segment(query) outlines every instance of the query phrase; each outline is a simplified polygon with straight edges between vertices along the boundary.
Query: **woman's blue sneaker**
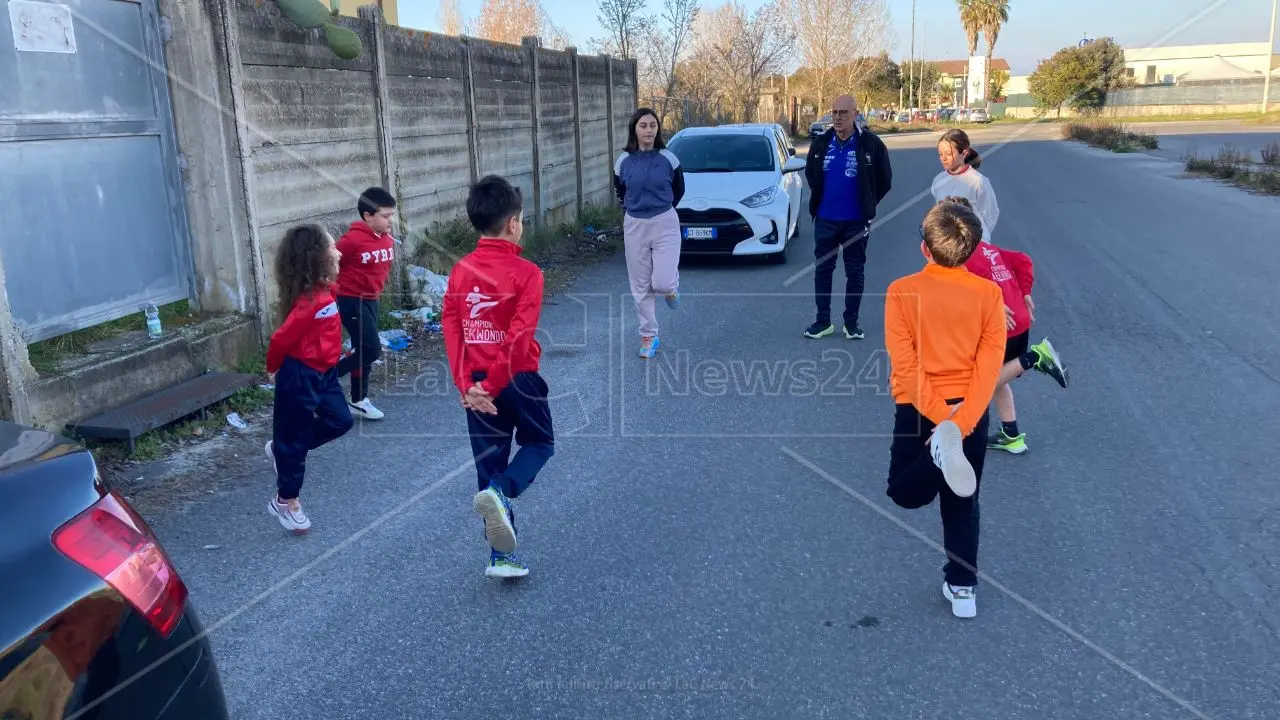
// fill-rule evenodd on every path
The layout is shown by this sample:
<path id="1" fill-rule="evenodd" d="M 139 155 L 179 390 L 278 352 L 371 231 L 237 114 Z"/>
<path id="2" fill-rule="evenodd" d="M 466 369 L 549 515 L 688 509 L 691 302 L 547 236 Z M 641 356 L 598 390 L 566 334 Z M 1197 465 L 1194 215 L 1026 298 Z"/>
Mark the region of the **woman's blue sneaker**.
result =
<path id="1" fill-rule="evenodd" d="M 665 296 L 666 304 L 672 309 L 678 308 L 680 303 L 680 293 L 677 291 Z"/>
<path id="2" fill-rule="evenodd" d="M 660 345 L 659 337 L 655 337 L 643 339 L 639 353 L 640 357 L 645 358 L 654 358 Z"/>
<path id="3" fill-rule="evenodd" d="M 523 577 L 529 574 L 529 567 L 513 554 L 501 552 L 491 548 L 491 557 L 485 572 L 485 577 L 508 578 L 514 578 Z"/>

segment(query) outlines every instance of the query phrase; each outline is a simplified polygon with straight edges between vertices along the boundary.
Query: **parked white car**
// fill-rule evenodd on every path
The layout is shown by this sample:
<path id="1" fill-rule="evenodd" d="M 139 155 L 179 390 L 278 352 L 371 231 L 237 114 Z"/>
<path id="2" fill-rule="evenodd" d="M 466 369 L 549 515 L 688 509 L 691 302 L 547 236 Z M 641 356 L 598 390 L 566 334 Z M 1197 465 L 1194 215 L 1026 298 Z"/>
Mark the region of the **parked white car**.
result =
<path id="1" fill-rule="evenodd" d="M 681 221 L 682 253 L 690 255 L 767 255 L 776 263 L 785 263 L 790 239 L 798 233 L 802 211 L 805 158 L 796 156 L 794 147 L 783 128 L 775 123 L 688 128 L 678 131 L 668 144 L 668 149 L 679 158 L 685 177 L 685 195 L 676 208 Z"/>
<path id="2" fill-rule="evenodd" d="M 990 117 L 987 110 L 984 108 L 975 108 L 970 111 L 969 116 L 969 121 L 976 123 L 985 123 L 990 122 Z"/>

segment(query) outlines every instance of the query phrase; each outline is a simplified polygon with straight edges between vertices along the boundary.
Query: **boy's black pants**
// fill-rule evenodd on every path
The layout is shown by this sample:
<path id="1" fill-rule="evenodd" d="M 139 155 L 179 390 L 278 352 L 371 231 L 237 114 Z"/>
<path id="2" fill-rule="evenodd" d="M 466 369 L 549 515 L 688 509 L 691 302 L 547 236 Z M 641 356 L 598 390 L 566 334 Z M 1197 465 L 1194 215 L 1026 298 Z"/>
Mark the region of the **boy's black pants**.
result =
<path id="1" fill-rule="evenodd" d="M 323 374 L 293 358 L 287 358 L 276 375 L 273 423 L 273 449 L 277 470 L 278 495 L 283 501 L 297 498 L 303 484 L 306 457 L 309 452 L 342 436 L 352 428 L 353 420 L 348 405 L 343 395 L 336 368 Z"/>
<path id="2" fill-rule="evenodd" d="M 353 352 L 341 359 L 337 367 L 338 376 L 351 375 L 351 402 L 359 402 L 367 397 L 368 379 L 372 365 L 381 355 L 381 342 L 378 331 L 379 304 L 377 300 L 369 300 L 347 296 L 338 296 L 337 302 L 342 322 L 352 342 Z"/>
<path id="3" fill-rule="evenodd" d="M 989 420 L 985 412 L 973 432 L 963 440 L 963 452 L 974 469 L 979 487 L 970 498 L 961 498 L 955 495 L 947 485 L 941 471 L 934 463 L 926 441 L 936 426 L 909 404 L 897 404 L 890 462 L 887 495 L 899 506 L 910 509 L 922 508 L 931 503 L 936 496 L 939 500 L 945 547 L 949 558 L 943 569 L 946 582 L 956 586 L 976 586 L 977 555 L 979 540 L 979 493 L 986 451 Z M 958 400 L 949 400 L 953 406 Z"/>
<path id="4" fill-rule="evenodd" d="M 548 386 L 537 372 L 516 373 L 510 384 L 493 400 L 498 412 L 497 416 L 468 410 L 467 415 L 469 433 L 478 476 L 478 489 L 482 491 L 493 484 L 508 498 L 516 498 L 527 489 L 554 453 L 554 435 L 548 399 Z M 521 446 L 513 458 L 510 453 L 513 440 Z M 486 376 L 479 372 L 472 375 L 475 382 L 481 382 Z"/>
<path id="5" fill-rule="evenodd" d="M 843 321 L 851 330 L 858 326 L 859 313 L 864 287 L 864 273 L 869 236 L 868 223 L 864 221 L 840 222 L 819 218 L 814 219 L 815 256 L 816 262 L 814 277 L 817 322 L 831 323 L 831 311 L 833 280 L 837 259 L 842 253 L 846 279 Z"/>

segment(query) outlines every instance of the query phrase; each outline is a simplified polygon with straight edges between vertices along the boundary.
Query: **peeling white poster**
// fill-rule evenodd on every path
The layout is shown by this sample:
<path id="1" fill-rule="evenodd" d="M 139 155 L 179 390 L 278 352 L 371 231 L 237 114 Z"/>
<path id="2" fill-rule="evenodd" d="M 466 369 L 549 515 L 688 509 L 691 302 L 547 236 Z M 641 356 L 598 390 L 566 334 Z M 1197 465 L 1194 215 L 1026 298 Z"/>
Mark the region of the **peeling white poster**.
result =
<path id="1" fill-rule="evenodd" d="M 70 7 L 66 5 L 26 0 L 9 0 L 8 7 L 15 48 L 21 52 L 44 52 L 72 54 L 77 53 L 73 24 L 73 19 Z"/>

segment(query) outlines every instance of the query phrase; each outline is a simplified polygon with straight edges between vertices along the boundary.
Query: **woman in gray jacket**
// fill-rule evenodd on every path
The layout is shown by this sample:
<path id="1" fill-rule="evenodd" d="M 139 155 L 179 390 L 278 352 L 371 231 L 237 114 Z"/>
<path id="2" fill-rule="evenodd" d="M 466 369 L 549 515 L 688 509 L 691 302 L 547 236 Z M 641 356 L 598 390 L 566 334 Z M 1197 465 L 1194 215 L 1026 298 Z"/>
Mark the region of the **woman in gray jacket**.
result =
<path id="1" fill-rule="evenodd" d="M 631 289 L 635 301 L 641 339 L 640 357 L 653 358 L 660 344 L 655 308 L 657 295 L 662 295 L 670 307 L 675 308 L 679 301 L 679 282 L 678 269 L 681 247 L 680 223 L 675 207 L 684 195 L 684 177 L 678 158 L 667 149 L 661 134 L 660 122 L 654 110 L 643 107 L 634 113 L 629 124 L 627 145 L 614 164 L 614 183 L 619 202 L 624 209 L 624 245 Z"/>

